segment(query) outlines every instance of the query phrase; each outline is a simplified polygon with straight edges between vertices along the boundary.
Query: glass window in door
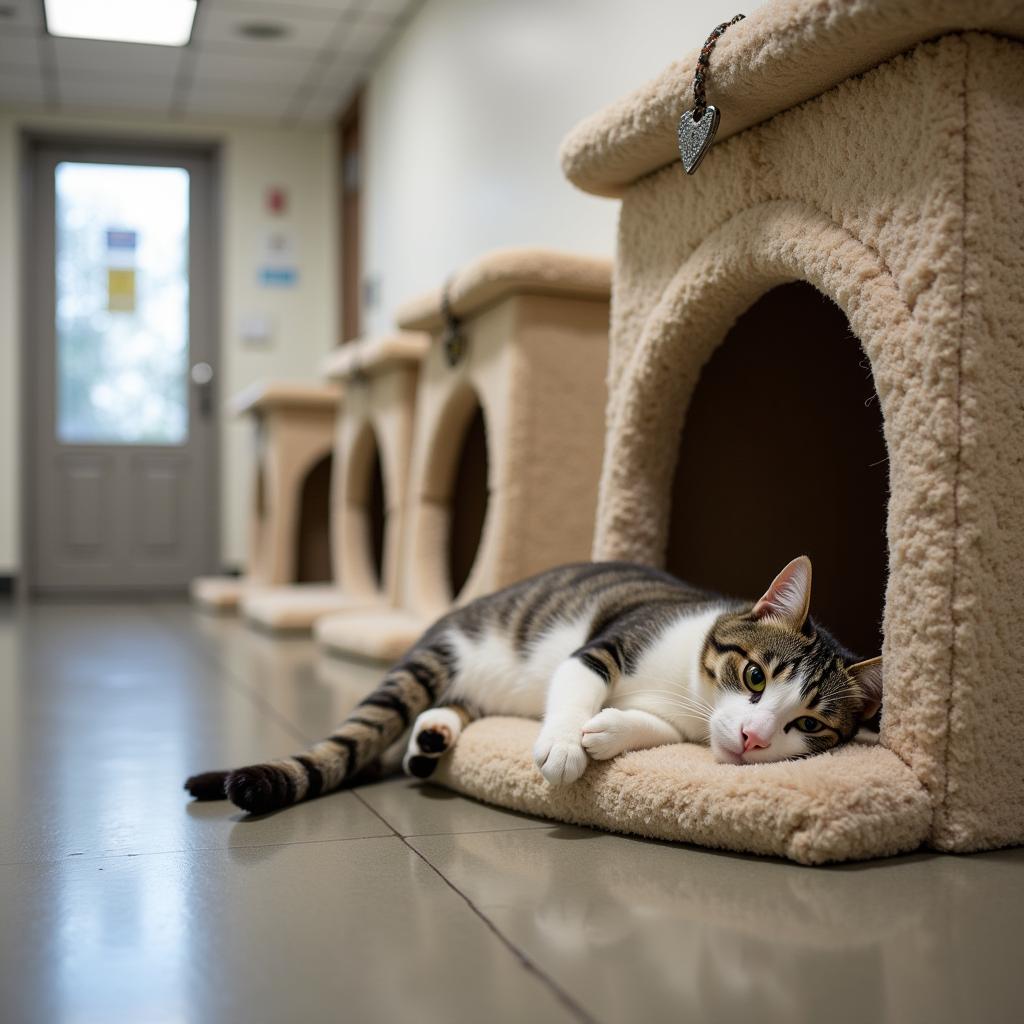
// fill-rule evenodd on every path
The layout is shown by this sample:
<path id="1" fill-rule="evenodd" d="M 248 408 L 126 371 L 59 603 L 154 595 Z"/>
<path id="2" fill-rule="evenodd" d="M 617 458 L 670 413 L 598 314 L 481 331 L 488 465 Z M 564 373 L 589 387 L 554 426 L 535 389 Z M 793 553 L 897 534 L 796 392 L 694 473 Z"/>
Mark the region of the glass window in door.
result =
<path id="1" fill-rule="evenodd" d="M 188 437 L 189 279 L 189 173 L 185 168 L 62 161 L 56 168 L 56 437 L 63 444 L 181 445 Z"/>

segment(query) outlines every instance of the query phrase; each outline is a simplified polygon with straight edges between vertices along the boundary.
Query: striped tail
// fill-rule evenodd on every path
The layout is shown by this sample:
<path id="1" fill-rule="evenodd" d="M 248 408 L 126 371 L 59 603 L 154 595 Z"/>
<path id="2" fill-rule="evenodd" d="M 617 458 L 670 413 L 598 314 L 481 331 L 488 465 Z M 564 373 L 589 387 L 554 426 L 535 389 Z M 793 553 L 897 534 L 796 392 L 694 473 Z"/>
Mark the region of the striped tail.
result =
<path id="1" fill-rule="evenodd" d="M 388 672 L 381 684 L 355 708 L 331 735 L 300 754 L 226 772 L 209 772 L 190 777 L 184 788 L 199 800 L 228 799 L 245 811 L 256 814 L 266 813 L 339 789 L 377 762 L 413 723 L 417 715 L 435 703 L 450 682 L 451 652 L 442 642 L 427 643 L 426 638 Z"/>

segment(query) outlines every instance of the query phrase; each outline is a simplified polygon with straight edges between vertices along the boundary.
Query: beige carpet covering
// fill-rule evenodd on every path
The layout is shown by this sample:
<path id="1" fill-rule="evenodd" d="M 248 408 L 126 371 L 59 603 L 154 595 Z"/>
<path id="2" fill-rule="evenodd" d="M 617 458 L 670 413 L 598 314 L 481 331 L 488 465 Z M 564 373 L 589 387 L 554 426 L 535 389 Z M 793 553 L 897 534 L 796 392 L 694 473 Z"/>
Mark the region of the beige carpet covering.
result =
<path id="1" fill-rule="evenodd" d="M 254 591 L 295 581 L 304 570 L 326 568 L 328 557 L 325 541 L 326 523 L 315 524 L 322 536 L 310 536 L 305 551 L 301 540 L 303 488 L 311 471 L 332 451 L 334 420 L 342 397 L 339 387 L 288 381 L 257 382 L 233 397 L 230 408 L 233 415 L 251 420 L 253 431 L 251 481 L 248 515 L 248 551 L 246 573 L 244 578 L 202 577 L 192 580 L 191 593 L 194 603 L 211 612 L 232 613 Z"/>
<path id="2" fill-rule="evenodd" d="M 841 306 L 871 365 L 889 453 L 889 576 L 884 612 L 885 708 L 880 746 L 750 771 L 711 766 L 704 750 L 679 748 L 635 755 L 589 773 L 581 788 L 549 793 L 528 761 L 529 727 L 494 721 L 470 728 L 444 779 L 482 799 L 600 826 L 815 862 L 885 855 L 923 841 L 943 850 L 976 850 L 1024 842 L 1024 689 L 1016 683 L 1024 632 L 1024 403 L 1024 11 L 1024 5 L 994 2 L 787 2 L 761 7 L 724 36 L 712 60 L 708 98 L 723 108 L 722 134 L 695 176 L 686 177 L 675 154 L 675 123 L 688 98 L 694 55 L 673 66 L 655 83 L 577 129 L 562 151 L 568 174 L 588 190 L 624 195 L 615 270 L 607 434 L 594 555 L 660 562 L 666 552 L 676 445 L 703 366 L 739 316 L 766 291 L 789 281 L 807 281 Z M 682 482 L 700 495 L 700 480 Z"/>
<path id="3" fill-rule="evenodd" d="M 512 249 L 489 252 L 454 275 L 449 285 L 450 308 L 459 319 L 466 350 L 454 365 L 447 359 L 440 290 L 410 301 L 397 313 L 400 327 L 432 337 L 418 380 L 403 537 L 396 577 L 396 607 L 379 614 L 348 613 L 317 622 L 314 635 L 328 649 L 365 657 L 396 658 L 455 601 L 463 602 L 561 562 L 587 558 L 591 547 L 604 426 L 604 376 L 607 354 L 610 265 L 607 260 L 542 249 Z"/>
<path id="4" fill-rule="evenodd" d="M 409 539 L 403 554 L 402 605 L 430 619 L 446 611 L 454 600 L 467 601 L 558 563 L 588 557 L 592 537 L 604 426 L 604 376 L 607 354 L 610 265 L 606 260 L 543 249 L 512 249 L 492 251 L 454 275 L 448 286 L 451 310 L 460 320 L 467 350 L 454 367 L 446 359 L 440 291 L 406 303 L 397 316 L 405 329 L 429 331 L 435 339 L 423 367 L 417 403 L 415 446 L 411 465 Z M 485 469 L 486 503 L 479 542 L 464 582 L 452 581 L 452 558 L 460 489 L 459 470 Z M 459 454 L 470 422 L 479 409 L 486 439 L 486 466 L 459 466 Z"/>
<path id="5" fill-rule="evenodd" d="M 338 347 L 324 362 L 324 375 L 346 395 L 333 426 L 333 471 L 330 504 L 331 585 L 292 584 L 248 593 L 243 601 L 243 612 L 252 623 L 272 631 L 305 632 L 331 616 L 350 614 L 385 615 L 396 597 L 400 546 L 403 533 L 417 376 L 428 342 L 426 334 L 397 333 L 354 340 Z M 373 495 L 373 474 L 375 461 L 381 475 L 381 494 Z M 380 535 L 380 566 L 375 563 L 373 534 Z"/>
<path id="6" fill-rule="evenodd" d="M 921 41 L 960 31 L 978 30 L 1019 39 L 1024 33 L 1024 8 L 1018 0 L 779 0 L 755 9 L 739 27 L 732 27 L 718 40 L 708 77 L 708 99 L 723 112 L 716 140 L 720 142 L 805 101 L 912 48 Z M 564 141 L 560 156 L 564 173 L 579 188 L 598 195 L 621 196 L 639 178 L 679 160 L 675 131 L 682 111 L 692 107 L 692 80 L 700 46 L 675 61 L 644 87 L 581 123 Z"/>

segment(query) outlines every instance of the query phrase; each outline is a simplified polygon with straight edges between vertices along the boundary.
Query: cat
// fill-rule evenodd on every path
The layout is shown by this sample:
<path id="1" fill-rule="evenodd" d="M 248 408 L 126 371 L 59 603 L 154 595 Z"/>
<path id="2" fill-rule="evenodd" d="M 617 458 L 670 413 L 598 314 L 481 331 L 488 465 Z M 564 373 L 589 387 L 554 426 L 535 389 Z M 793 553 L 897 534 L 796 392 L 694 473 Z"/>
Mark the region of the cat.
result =
<path id="1" fill-rule="evenodd" d="M 196 799 L 229 799 L 246 812 L 264 813 L 335 790 L 374 769 L 398 769 L 421 778 L 429 776 L 469 722 L 483 714 L 543 717 L 533 756 L 542 776 L 552 785 L 569 785 L 581 777 L 590 759 L 605 760 L 627 751 L 686 741 L 709 744 L 716 761 L 740 765 L 799 758 L 828 751 L 851 740 L 861 725 L 876 716 L 882 700 L 882 659 L 859 660 L 809 617 L 812 566 L 803 555 L 787 564 L 756 603 L 735 601 L 692 587 L 661 571 L 627 563 L 583 563 L 554 568 L 451 611 L 433 625 L 329 737 L 301 754 L 231 771 L 208 772 L 189 778 L 184 786 Z"/>

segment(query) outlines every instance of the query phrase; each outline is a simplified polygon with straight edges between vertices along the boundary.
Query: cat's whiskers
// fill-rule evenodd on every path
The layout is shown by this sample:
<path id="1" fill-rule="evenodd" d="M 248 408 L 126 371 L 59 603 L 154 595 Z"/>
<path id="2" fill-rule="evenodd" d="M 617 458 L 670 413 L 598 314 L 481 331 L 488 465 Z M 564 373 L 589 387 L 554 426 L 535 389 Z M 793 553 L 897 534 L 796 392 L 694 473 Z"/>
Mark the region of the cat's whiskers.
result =
<path id="1" fill-rule="evenodd" d="M 620 705 L 629 704 L 633 698 L 638 698 L 638 703 L 661 705 L 673 709 L 672 714 L 684 717 L 691 717 L 707 722 L 710 718 L 710 709 L 691 704 L 679 699 L 674 695 L 663 696 L 659 695 L 662 691 L 646 690 L 648 691 L 634 691 L 620 698 Z"/>
<path id="2" fill-rule="evenodd" d="M 855 695 L 862 696 L 863 692 L 859 685 L 855 684 L 848 684 L 848 685 L 821 695 L 822 702 L 827 702 L 846 697 Z"/>
<path id="3" fill-rule="evenodd" d="M 622 695 L 627 697 L 647 698 L 664 701 L 669 701 L 679 706 L 686 706 L 710 715 L 715 709 L 700 701 L 689 699 L 684 696 L 667 691 L 649 690 L 638 690 Z"/>
<path id="4" fill-rule="evenodd" d="M 646 688 L 642 689 L 629 691 L 630 693 L 641 694 L 667 694 L 679 700 L 686 701 L 694 706 L 706 710 L 710 715 L 714 710 L 714 706 L 698 695 L 686 690 L 676 689 L 663 689 Z"/>
<path id="5" fill-rule="evenodd" d="M 660 676 L 645 672 L 643 676 L 635 677 L 641 682 L 649 682 L 661 684 L 672 689 L 672 692 L 690 694 L 696 697 L 697 695 L 692 692 L 681 679 L 677 678 Z"/>

